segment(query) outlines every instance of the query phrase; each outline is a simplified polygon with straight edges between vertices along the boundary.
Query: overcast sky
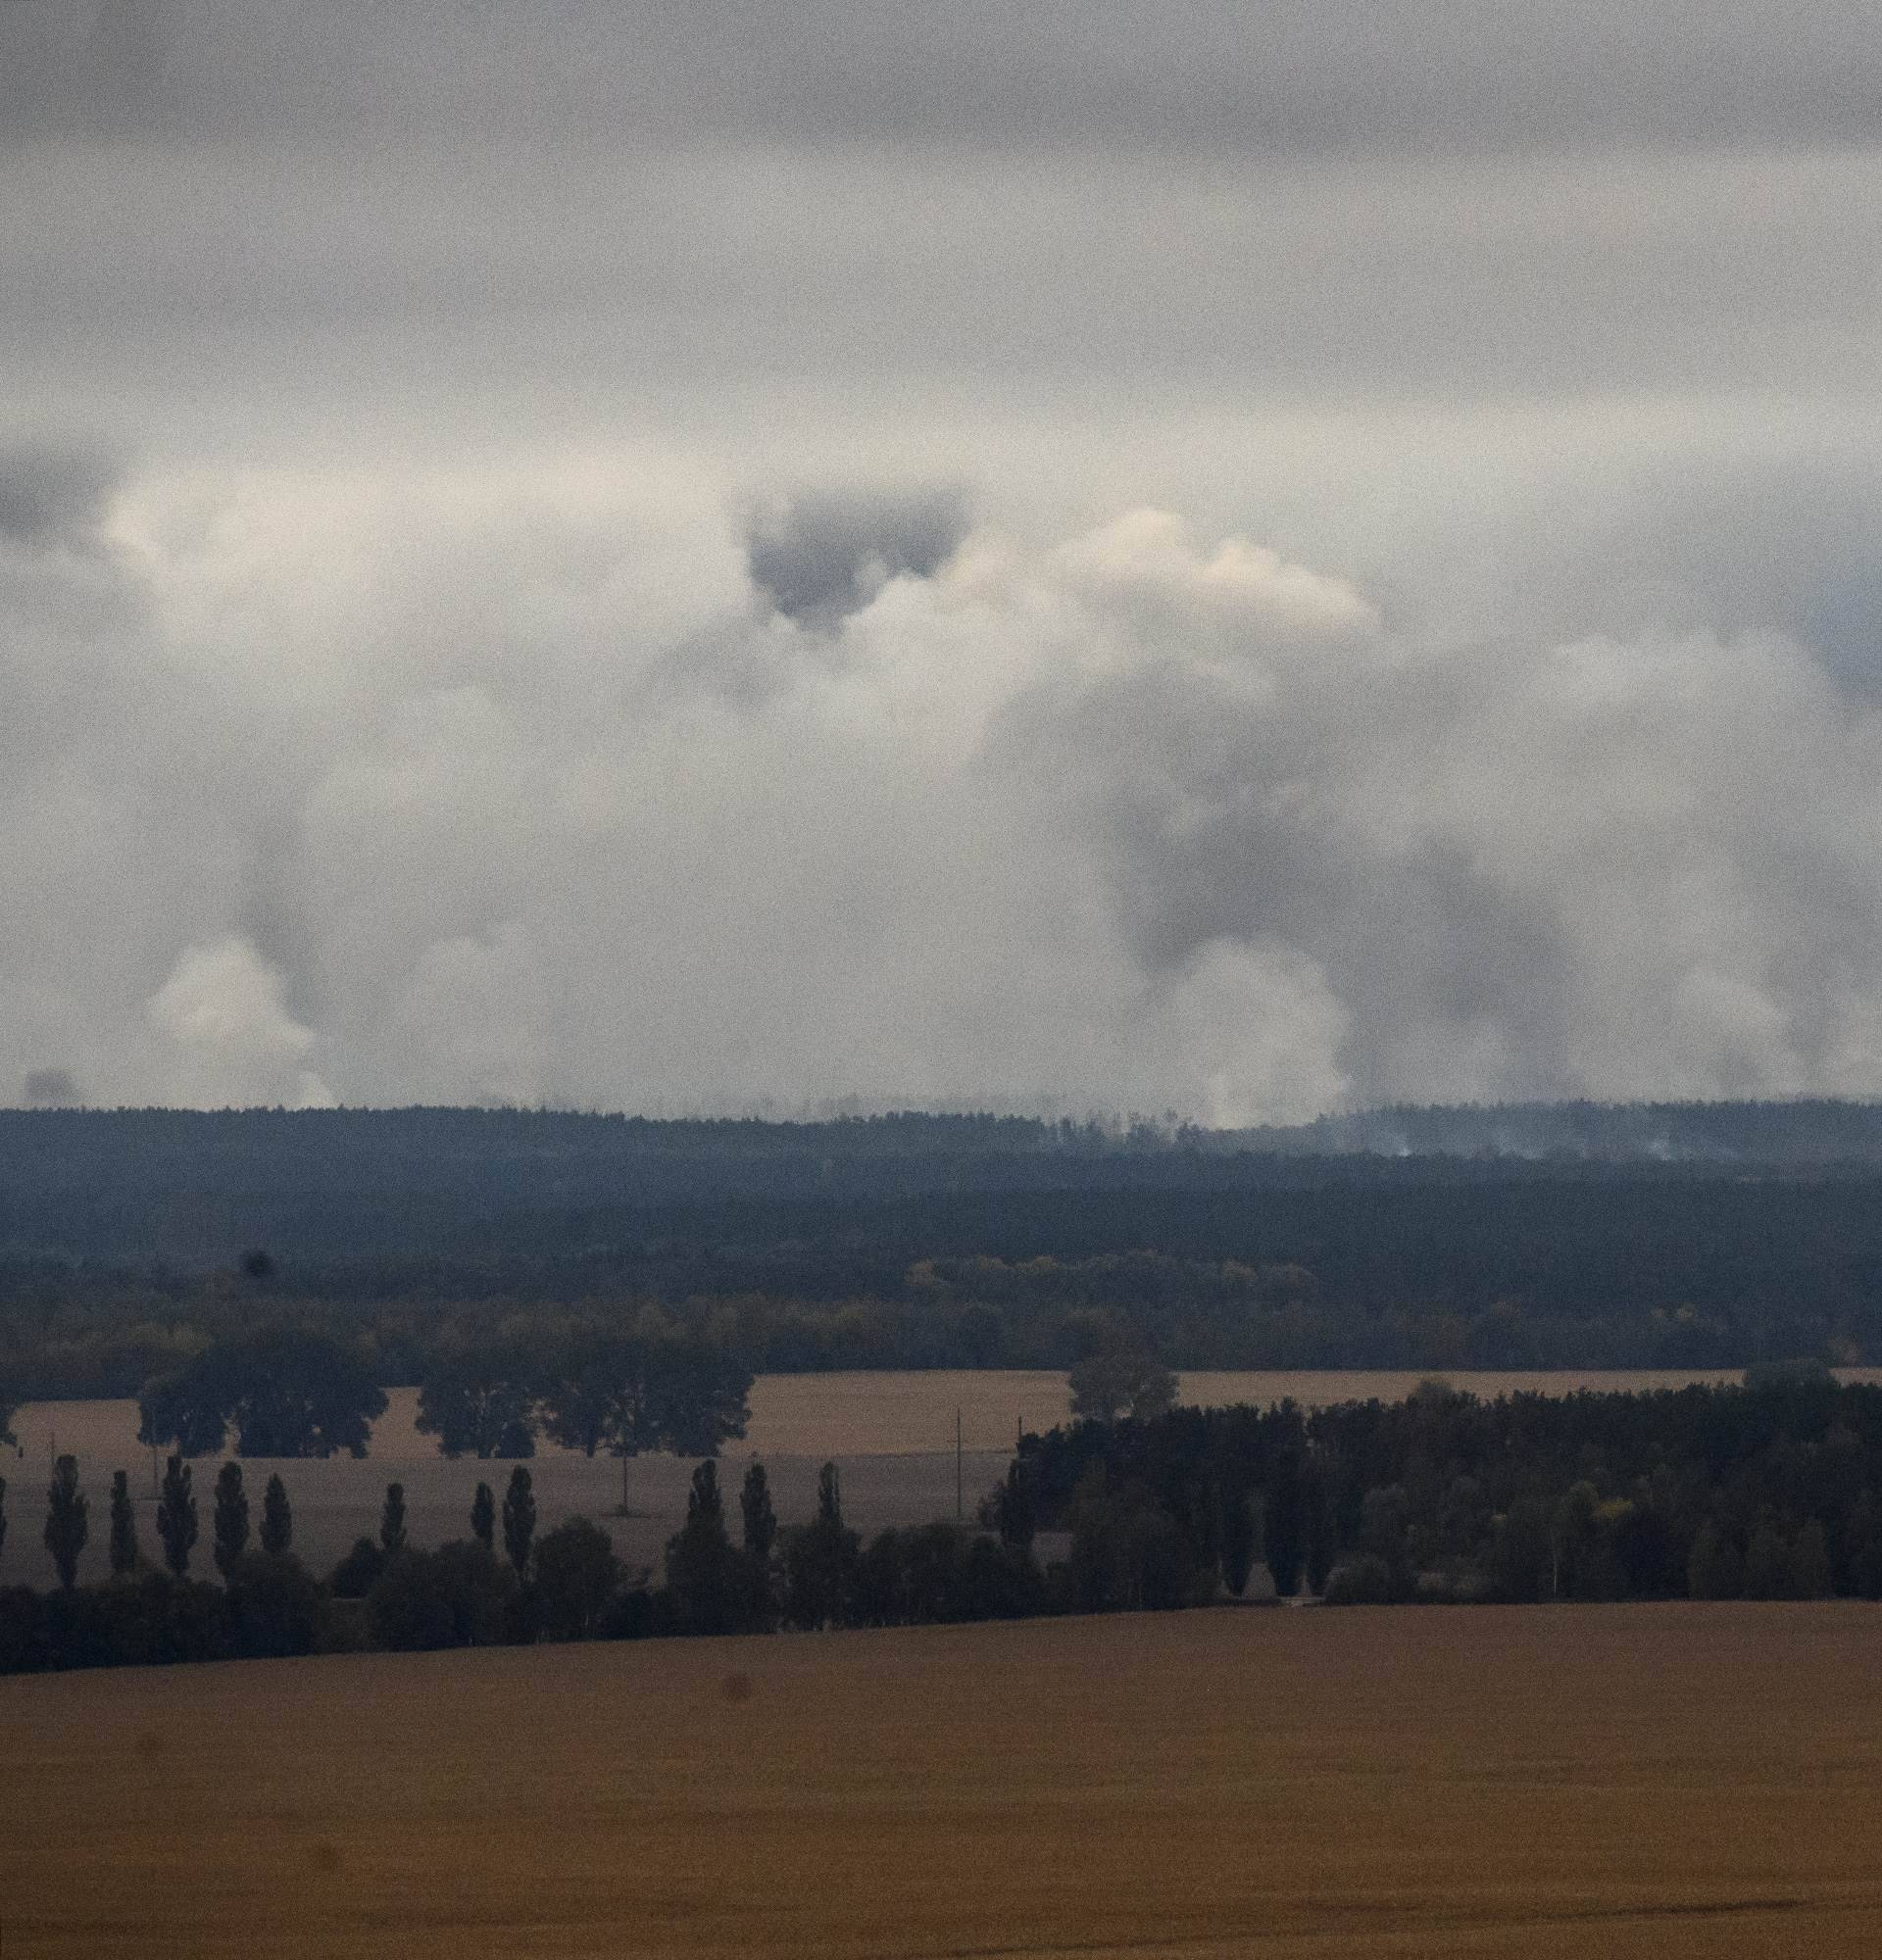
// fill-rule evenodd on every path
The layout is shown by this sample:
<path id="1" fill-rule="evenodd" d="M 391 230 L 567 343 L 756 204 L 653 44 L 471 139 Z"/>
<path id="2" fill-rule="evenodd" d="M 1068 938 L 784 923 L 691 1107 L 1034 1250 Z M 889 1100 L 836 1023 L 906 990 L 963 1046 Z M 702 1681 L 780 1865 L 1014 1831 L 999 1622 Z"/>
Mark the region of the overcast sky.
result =
<path id="1" fill-rule="evenodd" d="M 495 1100 L 661 1110 L 942 1103 L 1285 1119 L 1377 1100 L 1882 1092 L 1882 16 L 1870 0 L 804 0 L 777 10 L 700 0 L 0 0 L 0 1100 L 218 1103 Z"/>

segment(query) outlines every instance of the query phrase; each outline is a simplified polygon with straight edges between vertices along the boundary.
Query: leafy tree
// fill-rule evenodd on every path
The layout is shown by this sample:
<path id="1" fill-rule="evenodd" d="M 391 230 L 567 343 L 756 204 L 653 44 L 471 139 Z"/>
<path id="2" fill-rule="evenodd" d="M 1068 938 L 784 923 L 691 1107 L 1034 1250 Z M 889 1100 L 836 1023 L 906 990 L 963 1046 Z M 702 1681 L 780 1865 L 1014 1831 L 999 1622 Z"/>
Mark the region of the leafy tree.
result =
<path id="1" fill-rule="evenodd" d="M 1002 1483 L 991 1492 L 980 1507 L 980 1521 L 996 1531 L 1002 1544 L 1010 1550 L 1024 1551 L 1029 1549 L 1037 1531 L 1038 1510 L 1030 1469 L 1024 1459 L 1015 1457 Z"/>
<path id="2" fill-rule="evenodd" d="M 623 1515 L 627 1509 L 627 1465 L 634 1454 L 667 1447 L 681 1455 L 714 1457 L 722 1443 L 745 1435 L 752 1371 L 735 1356 L 703 1338 L 657 1329 L 625 1331 L 591 1326 L 576 1331 L 564 1342 L 543 1396 L 544 1425 L 556 1441 L 593 1456 L 601 1446 L 621 1458 Z"/>
<path id="3" fill-rule="evenodd" d="M 1550 1507 L 1541 1496 L 1526 1494 L 1517 1496 L 1504 1513 L 1494 1516 L 1488 1559 L 1492 1597 L 1508 1603 L 1534 1603 L 1551 1596 L 1554 1561 L 1554 1543 Z"/>
<path id="4" fill-rule="evenodd" d="M 619 1586 L 622 1572 L 607 1534 L 585 1518 L 575 1517 L 546 1534 L 536 1543 L 534 1602 L 543 1632 L 552 1640 L 575 1641 L 591 1637 L 601 1614 Z"/>
<path id="5" fill-rule="evenodd" d="M 1304 1466 L 1297 1453 L 1286 1451 L 1275 1465 L 1263 1504 L 1263 1554 L 1277 1593 L 1285 1599 L 1299 1592 L 1305 1561 L 1307 1535 L 1307 1488 Z"/>
<path id="6" fill-rule="evenodd" d="M 402 1482 L 388 1483 L 382 1506 L 379 1533 L 379 1544 L 389 1558 L 405 1550 L 407 1542 L 406 1507 Z"/>
<path id="7" fill-rule="evenodd" d="M 271 1557 L 279 1557 L 288 1553 L 292 1543 L 293 1532 L 292 1511 L 283 1482 L 278 1474 L 271 1474 L 266 1486 L 259 1539 L 262 1552 Z"/>
<path id="8" fill-rule="evenodd" d="M 1248 1494 L 1238 1491 L 1223 1491 L 1221 1500 L 1220 1543 L 1220 1568 L 1223 1581 L 1229 1592 L 1237 1597 L 1244 1595 L 1254 1563 L 1257 1540 L 1256 1523 Z"/>
<path id="9" fill-rule="evenodd" d="M 191 1552 L 199 1535 L 198 1505 L 192 1490 L 192 1471 L 181 1455 L 173 1452 L 168 1459 L 157 1509 L 157 1527 L 169 1570 L 179 1580 L 187 1575 Z"/>
<path id="10" fill-rule="evenodd" d="M 213 1558 L 218 1570 L 226 1582 L 246 1550 L 250 1528 L 249 1505 L 243 1486 L 243 1475 L 239 1463 L 230 1461 L 224 1464 L 218 1477 L 214 1492 L 213 1524 Z"/>
<path id="11" fill-rule="evenodd" d="M 1830 1596 L 1832 1590 L 1832 1574 L 1825 1529 L 1819 1518 L 1806 1519 L 1792 1543 L 1792 1567 L 1795 1597 L 1812 1599 Z"/>
<path id="12" fill-rule="evenodd" d="M 113 1578 L 124 1579 L 134 1573 L 140 1560 L 133 1504 L 129 1494 L 127 1473 L 122 1469 L 114 1472 L 110 1507 L 109 1559 Z"/>
<path id="13" fill-rule="evenodd" d="M 710 1459 L 696 1466 L 688 1498 L 687 1518 L 682 1530 L 667 1543 L 665 1574 L 678 1630 L 702 1634 L 726 1634 L 757 1628 L 768 1618 L 768 1585 L 766 1562 L 756 1551 L 734 1549 L 727 1533 L 716 1463 Z"/>
<path id="14" fill-rule="evenodd" d="M 1133 1481 L 1115 1492 L 1108 1488 L 1101 1465 L 1093 1465 L 1067 1510 L 1072 1539 L 1067 1566 L 1074 1599 L 1081 1610 L 1162 1610 L 1198 1602 L 1215 1589 L 1218 1577 L 1213 1557 L 1203 1566 L 1176 1522 L 1141 1483 Z"/>
<path id="15" fill-rule="evenodd" d="M 1136 1419 L 1147 1421 L 1160 1416 L 1173 1405 L 1177 1383 L 1173 1373 L 1141 1348 L 1103 1348 L 1075 1362 L 1068 1374 L 1072 1413 L 1108 1422 L 1126 1412 Z"/>
<path id="16" fill-rule="evenodd" d="M 1744 1563 L 1730 1535 L 1714 1520 L 1709 1519 L 1698 1529 L 1688 1554 L 1688 1591 L 1694 1599 L 1728 1599 L 1740 1597 L 1745 1586 Z"/>
<path id="17" fill-rule="evenodd" d="M 470 1523 L 473 1541 L 494 1555 L 496 1509 L 493 1492 L 488 1484 L 480 1481 L 476 1486 L 470 1513 Z"/>
<path id="18" fill-rule="evenodd" d="M 324 1457 L 343 1452 L 362 1458 L 367 1453 L 371 1422 L 384 1412 L 386 1401 L 360 1348 L 306 1327 L 271 1322 L 236 1337 L 215 1343 L 183 1367 L 148 1383 L 141 1400 L 140 1441 L 193 1456 L 221 1450 L 232 1423 L 241 1456 Z"/>
<path id="19" fill-rule="evenodd" d="M 1849 1590 L 1859 1597 L 1872 1600 L 1882 1599 L 1882 1506 L 1872 1489 L 1865 1487 L 1851 1509 L 1846 1526 L 1845 1539 Z"/>
<path id="20" fill-rule="evenodd" d="M 513 1470 L 502 1507 L 502 1527 L 506 1554 L 519 1580 L 525 1578 L 529 1568 L 537 1519 L 537 1511 L 530 1473 L 520 1464 Z"/>
<path id="21" fill-rule="evenodd" d="M 767 1473 L 762 1463 L 754 1460 L 747 1470 L 740 1493 L 743 1547 L 748 1553 L 768 1566 L 777 1534 L 777 1521 L 770 1497 Z"/>
<path id="22" fill-rule="evenodd" d="M 819 1471 L 817 1518 L 785 1536 L 783 1615 L 792 1626 L 815 1629 L 843 1625 L 849 1617 L 860 1551 L 860 1536 L 845 1525 L 842 1512 L 839 1472 L 833 1462 L 826 1462 Z"/>
<path id="23" fill-rule="evenodd" d="M 48 1514 L 43 1536 L 45 1545 L 54 1562 L 62 1589 L 70 1592 L 75 1586 L 78 1559 L 88 1539 L 88 1499 L 79 1488 L 76 1457 L 63 1453 L 57 1460 L 48 1490 Z"/>
<path id="24" fill-rule="evenodd" d="M 140 1422 L 137 1441 L 150 1447 L 168 1446 L 190 1458 L 223 1452 L 227 1440 L 227 1419 L 221 1393 L 221 1383 L 212 1381 L 199 1359 L 197 1363 L 154 1378 L 146 1384 L 139 1398 Z"/>
<path id="25" fill-rule="evenodd" d="M 374 1644 L 397 1652 L 498 1643 L 505 1638 L 516 1592 L 516 1580 L 478 1544 L 451 1542 L 433 1551 L 412 1550 L 386 1562 L 367 1596 Z"/>
<path id="26" fill-rule="evenodd" d="M 530 1383 L 531 1366 L 520 1343 L 509 1341 L 456 1341 L 433 1356 L 421 1387 L 417 1424 L 420 1433 L 437 1436 L 441 1452 L 452 1460 L 468 1453 L 481 1459 L 529 1457 L 535 1453 L 534 1397 Z"/>
<path id="27" fill-rule="evenodd" d="M 7 1521 L 5 1507 L 5 1500 L 7 1489 L 7 1483 L 4 1477 L 0 1477 L 0 1552 L 3 1554 L 7 1529 Z"/>
<path id="28" fill-rule="evenodd" d="M 296 1557 L 267 1551 L 241 1556 L 227 1576 L 225 1612 L 231 1642 L 240 1654 L 257 1657 L 281 1657 L 311 1653 L 319 1647 L 325 1617 L 321 1588 Z"/>
<path id="29" fill-rule="evenodd" d="M 336 1565 L 328 1580 L 329 1589 L 336 1598 L 364 1599 L 370 1593 L 387 1563 L 386 1555 L 374 1540 L 361 1536 Z"/>
<path id="30" fill-rule="evenodd" d="M 1303 1576 L 1310 1592 L 1323 1596 L 1335 1554 L 1335 1522 L 1332 1512 L 1326 1466 L 1316 1453 L 1309 1457 L 1304 1467 L 1305 1487 L 1305 1532 Z"/>

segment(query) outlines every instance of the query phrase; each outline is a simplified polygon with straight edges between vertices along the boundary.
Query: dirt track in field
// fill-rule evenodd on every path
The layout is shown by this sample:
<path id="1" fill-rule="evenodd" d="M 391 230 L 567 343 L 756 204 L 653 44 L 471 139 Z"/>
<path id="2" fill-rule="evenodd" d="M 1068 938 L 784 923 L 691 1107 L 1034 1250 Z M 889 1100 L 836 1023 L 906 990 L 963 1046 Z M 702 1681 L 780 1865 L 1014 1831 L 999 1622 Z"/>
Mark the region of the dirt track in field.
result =
<path id="1" fill-rule="evenodd" d="M 1614 1956 L 1618 1960 L 1882 1953 L 1882 1611 L 1857 1604 L 1215 1612 L 949 1630 L 332 1660 L 0 1681 L 0 1897 L 7 1960 L 212 1960 L 754 1955 L 756 1960 L 1017 1955 Z"/>

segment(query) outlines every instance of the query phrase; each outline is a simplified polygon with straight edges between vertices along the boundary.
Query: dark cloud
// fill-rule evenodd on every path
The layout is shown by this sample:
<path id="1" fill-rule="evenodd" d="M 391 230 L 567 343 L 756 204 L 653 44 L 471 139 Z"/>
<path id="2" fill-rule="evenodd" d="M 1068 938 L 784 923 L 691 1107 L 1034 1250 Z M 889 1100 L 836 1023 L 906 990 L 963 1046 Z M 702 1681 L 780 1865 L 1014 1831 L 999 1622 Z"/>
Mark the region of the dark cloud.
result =
<path id="1" fill-rule="evenodd" d="M 24 1101 L 30 1106 L 68 1106 L 79 1103 L 82 1100 L 75 1078 L 71 1070 L 57 1066 L 28 1069 L 24 1080 Z"/>
<path id="2" fill-rule="evenodd" d="M 34 443 L 0 444 L 0 538 L 31 546 L 76 546 L 91 539 L 109 494 L 120 474 L 118 465 L 100 450 Z"/>
<path id="3" fill-rule="evenodd" d="M 957 549 L 967 529 L 965 500 L 952 493 L 881 494 L 821 492 L 806 494 L 762 507 L 747 523 L 746 548 L 752 581 L 780 614 L 810 627 L 826 631 L 870 601 L 889 578 L 905 574 L 925 578 L 933 574 Z"/>

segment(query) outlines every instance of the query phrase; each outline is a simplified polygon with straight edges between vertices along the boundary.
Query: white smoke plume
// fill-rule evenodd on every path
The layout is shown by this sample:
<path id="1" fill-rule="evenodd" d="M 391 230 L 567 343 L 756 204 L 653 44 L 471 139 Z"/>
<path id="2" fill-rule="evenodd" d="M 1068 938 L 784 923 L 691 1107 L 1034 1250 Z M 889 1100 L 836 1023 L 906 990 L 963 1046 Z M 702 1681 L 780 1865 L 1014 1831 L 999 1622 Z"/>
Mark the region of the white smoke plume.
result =
<path id="1" fill-rule="evenodd" d="M 265 1102 L 514 1101 L 681 1110 L 858 1095 L 867 1102 L 1171 1107 L 1217 1122 L 1293 1118 L 1361 1099 L 1882 1090 L 1882 723 L 1805 647 L 1772 631 L 1456 640 L 1405 628 L 1352 580 L 1148 509 L 1053 540 L 980 523 L 839 614 L 793 620 L 752 580 L 730 505 L 652 503 L 591 465 L 562 480 L 435 475 L 353 500 L 321 479 L 247 481 L 204 510 L 174 486 L 126 473 L 81 538 L 0 540 L 11 732 L 0 824 L 0 1077 L 37 1100 Z"/>

